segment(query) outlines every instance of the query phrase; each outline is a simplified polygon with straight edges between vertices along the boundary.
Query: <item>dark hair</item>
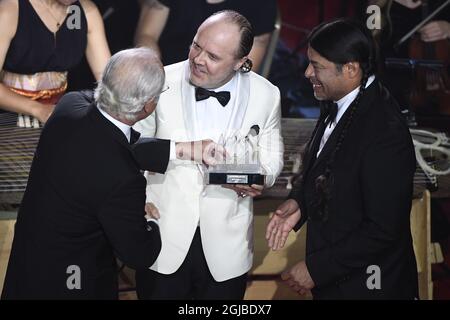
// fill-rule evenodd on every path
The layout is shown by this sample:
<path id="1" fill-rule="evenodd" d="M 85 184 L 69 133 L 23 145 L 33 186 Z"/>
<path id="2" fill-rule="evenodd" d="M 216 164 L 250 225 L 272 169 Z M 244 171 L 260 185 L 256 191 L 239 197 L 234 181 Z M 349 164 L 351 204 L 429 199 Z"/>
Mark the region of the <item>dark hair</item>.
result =
<path id="1" fill-rule="evenodd" d="M 247 18 L 235 11 L 231 10 L 225 10 L 214 13 L 212 16 L 218 15 L 220 14 L 224 15 L 227 20 L 228 21 L 238 26 L 240 33 L 240 41 L 237 53 L 236 54 L 237 58 L 240 59 L 246 56 L 248 56 L 252 48 L 254 40 L 253 28 Z M 241 68 L 241 72 L 248 72 L 252 69 L 253 64 L 251 60 L 247 58 L 242 67 Z"/>
<path id="2" fill-rule="evenodd" d="M 345 64 L 349 62 L 359 62 L 363 73 L 367 73 L 372 74 L 376 72 L 376 48 L 375 43 L 369 31 L 363 26 L 357 22 L 345 19 L 341 19 L 330 22 L 321 24 L 313 29 L 308 39 L 310 47 L 328 60 L 336 64 L 339 69 Z"/>
<path id="3" fill-rule="evenodd" d="M 315 28 L 309 37 L 309 45 L 322 56 L 328 60 L 336 64 L 339 71 L 343 65 L 349 62 L 358 62 L 362 71 L 362 77 L 359 92 L 355 99 L 347 111 L 349 115 L 346 118 L 343 128 L 339 136 L 335 147 L 327 163 L 325 173 L 316 178 L 315 182 L 315 186 L 318 196 L 315 205 L 318 218 L 323 221 L 328 221 L 329 205 L 331 198 L 331 187 L 334 183 L 332 169 L 338 153 L 344 141 L 346 134 L 354 119 L 358 110 L 358 106 L 365 89 L 369 76 L 375 73 L 376 69 L 376 51 L 375 44 L 368 30 L 355 22 L 348 20 L 341 19 L 331 22 L 322 24 Z M 325 121 L 322 116 L 318 121 Z"/>

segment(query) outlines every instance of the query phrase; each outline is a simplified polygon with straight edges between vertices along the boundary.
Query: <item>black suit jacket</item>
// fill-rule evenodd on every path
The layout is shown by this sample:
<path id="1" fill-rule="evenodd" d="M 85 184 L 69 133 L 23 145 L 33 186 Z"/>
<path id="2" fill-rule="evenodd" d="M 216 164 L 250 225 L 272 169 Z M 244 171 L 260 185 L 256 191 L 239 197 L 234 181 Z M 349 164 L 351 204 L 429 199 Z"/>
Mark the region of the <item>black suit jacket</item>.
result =
<path id="1" fill-rule="evenodd" d="M 317 194 L 315 186 L 315 179 L 325 172 L 326 165 L 336 145 L 339 134 L 349 116 L 349 111 L 344 114 L 317 159 L 315 156 L 321 136 L 311 140 L 305 155 L 303 175 L 297 182 L 289 198 L 296 199 L 300 206 L 302 217 L 296 228 L 298 230 L 304 222 L 308 220 L 306 257 L 305 261 L 316 287 L 313 291 L 314 298 L 321 299 L 411 299 L 417 297 L 417 273 L 410 229 L 410 215 L 413 187 L 413 178 L 416 166 L 414 149 L 409 131 L 396 103 L 376 79 L 366 90 L 362 97 L 355 116 L 332 166 L 332 182 L 328 219 L 320 218 L 317 214 Z M 379 267 L 381 288 L 370 290 L 367 285 L 370 276 L 374 274 L 368 267 L 372 265 Z"/>
<path id="2" fill-rule="evenodd" d="M 13 244 L 2 295 L 2 299 L 116 299 L 118 291 L 116 256 L 132 268 L 143 268 L 151 266 L 157 258 L 161 245 L 159 229 L 155 223 L 147 223 L 144 214 L 146 181 L 132 152 L 132 148 L 121 131 L 101 114 L 93 103 L 92 94 L 84 93 L 69 93 L 62 98 L 43 130 L 32 165 L 28 183 L 17 219 Z M 164 173 L 169 159 L 170 142 L 165 140 L 153 140 L 141 153 L 149 160 L 145 168 L 157 172 Z M 133 131 L 132 138 L 136 138 L 138 134 Z"/>

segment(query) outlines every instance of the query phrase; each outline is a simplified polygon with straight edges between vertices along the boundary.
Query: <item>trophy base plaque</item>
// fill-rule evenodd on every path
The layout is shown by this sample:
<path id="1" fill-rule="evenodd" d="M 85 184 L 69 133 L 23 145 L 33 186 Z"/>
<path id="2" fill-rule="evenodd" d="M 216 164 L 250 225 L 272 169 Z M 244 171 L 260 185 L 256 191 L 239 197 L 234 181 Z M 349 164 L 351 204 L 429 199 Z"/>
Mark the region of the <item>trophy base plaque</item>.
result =
<path id="1" fill-rule="evenodd" d="M 250 185 L 255 184 L 260 185 L 264 185 L 265 181 L 265 175 L 262 174 L 259 166 L 255 165 L 228 165 L 218 165 L 213 168 L 209 170 L 206 176 L 206 184 L 214 184 L 218 185 L 229 184 L 239 184 Z"/>

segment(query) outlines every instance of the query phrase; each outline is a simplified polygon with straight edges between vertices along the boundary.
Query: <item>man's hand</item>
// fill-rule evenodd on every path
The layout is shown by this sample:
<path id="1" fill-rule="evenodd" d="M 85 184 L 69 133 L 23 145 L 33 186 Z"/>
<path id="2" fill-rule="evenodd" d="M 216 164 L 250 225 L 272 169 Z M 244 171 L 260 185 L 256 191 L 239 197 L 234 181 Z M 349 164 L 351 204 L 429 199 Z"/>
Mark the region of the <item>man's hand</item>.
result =
<path id="1" fill-rule="evenodd" d="M 176 154 L 178 159 L 185 160 L 189 160 L 213 166 L 221 162 L 225 159 L 226 153 L 224 147 L 216 143 L 211 140 L 200 140 L 202 141 L 186 142 L 180 142 L 176 143 Z"/>
<path id="2" fill-rule="evenodd" d="M 261 195 L 264 188 L 264 186 L 262 185 L 258 185 L 254 184 L 250 186 L 246 185 L 234 184 L 236 185 L 224 185 L 221 187 L 233 190 L 238 194 L 238 196 L 243 198 L 247 196 L 254 197 L 259 196 Z"/>
<path id="3" fill-rule="evenodd" d="M 297 292 L 301 295 L 305 294 L 315 287 L 315 284 L 308 271 L 305 261 L 301 261 L 295 265 L 291 268 L 287 270 L 282 273 L 281 277 L 293 290 Z"/>
<path id="4" fill-rule="evenodd" d="M 420 0 L 394 0 L 398 3 L 410 9 L 414 9 L 422 5 L 422 1 Z"/>
<path id="5" fill-rule="evenodd" d="M 432 42 L 442 40 L 449 38 L 450 38 L 450 23 L 446 21 L 442 20 L 440 21 L 433 21 L 425 25 L 420 31 L 421 39 L 426 42 Z"/>
<path id="6" fill-rule="evenodd" d="M 153 203 L 146 203 L 145 206 L 145 211 L 148 217 L 158 220 L 160 217 L 159 211 Z"/>
<path id="7" fill-rule="evenodd" d="M 273 251 L 283 248 L 286 242 L 289 233 L 299 221 L 301 217 L 300 209 L 297 202 L 293 199 L 289 199 L 279 206 L 275 212 L 270 219 L 266 229 L 266 240 L 268 241 L 268 245 Z"/>
<path id="8" fill-rule="evenodd" d="M 223 146 L 216 143 L 211 140 L 202 140 L 201 143 L 201 160 L 204 164 L 213 166 L 219 163 L 223 163 L 226 156 L 226 151 L 224 147 Z"/>

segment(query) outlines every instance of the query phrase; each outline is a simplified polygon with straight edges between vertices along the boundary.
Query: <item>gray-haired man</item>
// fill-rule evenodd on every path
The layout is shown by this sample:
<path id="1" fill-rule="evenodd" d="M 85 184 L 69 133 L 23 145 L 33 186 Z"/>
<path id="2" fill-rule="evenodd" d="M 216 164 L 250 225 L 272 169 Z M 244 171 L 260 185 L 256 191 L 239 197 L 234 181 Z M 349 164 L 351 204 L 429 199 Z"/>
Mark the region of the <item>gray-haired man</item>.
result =
<path id="1" fill-rule="evenodd" d="M 147 170 L 163 173 L 168 165 L 170 153 L 190 157 L 193 143 L 176 144 L 167 140 L 153 140 L 142 145 L 135 143 L 139 134 L 130 127 L 137 121 L 145 118 L 153 112 L 164 84 L 165 76 L 161 62 L 150 49 L 131 49 L 115 54 L 106 67 L 93 97 L 92 93 L 80 92 L 69 93 L 61 99 L 43 130 L 31 169 L 28 185 L 18 214 L 14 240 L 2 295 L 2 299 L 116 299 L 118 294 L 116 256 L 131 267 L 142 268 L 151 266 L 159 253 L 161 245 L 159 229 L 156 223 L 144 219 L 145 191 L 146 180 L 141 173 L 140 163 Z M 211 142 L 203 141 L 204 161 L 210 163 L 205 154 L 217 151 Z"/>

